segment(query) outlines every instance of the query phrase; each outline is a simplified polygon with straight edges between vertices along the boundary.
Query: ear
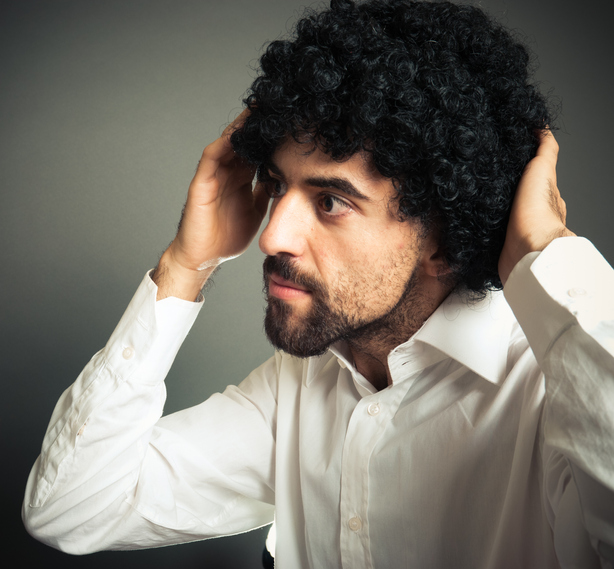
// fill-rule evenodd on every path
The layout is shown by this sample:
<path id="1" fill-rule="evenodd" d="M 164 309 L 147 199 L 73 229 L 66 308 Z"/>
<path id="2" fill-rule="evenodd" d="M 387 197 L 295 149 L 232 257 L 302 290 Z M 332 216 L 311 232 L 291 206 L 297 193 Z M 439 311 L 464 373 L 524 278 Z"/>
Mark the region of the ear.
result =
<path id="1" fill-rule="evenodd" d="M 451 269 L 446 259 L 439 241 L 439 234 L 435 229 L 428 233 L 424 239 L 421 260 L 421 265 L 425 275 L 439 279 L 451 273 Z"/>

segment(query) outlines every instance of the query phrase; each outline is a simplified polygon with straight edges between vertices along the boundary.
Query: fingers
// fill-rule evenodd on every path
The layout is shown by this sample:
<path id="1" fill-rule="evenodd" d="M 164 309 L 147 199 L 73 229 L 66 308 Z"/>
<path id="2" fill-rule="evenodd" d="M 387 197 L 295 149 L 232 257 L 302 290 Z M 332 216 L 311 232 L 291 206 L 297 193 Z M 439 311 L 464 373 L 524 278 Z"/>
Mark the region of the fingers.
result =
<path id="1" fill-rule="evenodd" d="M 224 130 L 221 136 L 212 143 L 207 146 L 204 150 L 197 168 L 197 176 L 200 178 L 209 179 L 214 176 L 217 169 L 220 164 L 227 164 L 237 157 L 232 148 L 230 141 L 230 137 L 237 129 L 241 128 L 249 114 L 249 109 L 244 109 Z"/>
<path id="2" fill-rule="evenodd" d="M 250 112 L 248 108 L 246 108 L 225 128 L 222 134 L 221 138 L 230 138 L 230 135 L 236 130 L 241 128 Z"/>
<path id="3" fill-rule="evenodd" d="M 230 135 L 223 135 L 205 148 L 202 155 L 200 163 L 201 165 L 210 161 L 218 163 L 233 157 L 234 156 L 234 152 L 230 143 Z M 227 132 L 229 127 L 223 132 Z"/>
<path id="4" fill-rule="evenodd" d="M 554 161 L 555 165 L 557 160 L 559 151 L 559 146 L 550 128 L 536 131 L 536 133 L 539 143 L 539 145 L 535 156 L 541 156 Z"/>
<path id="5" fill-rule="evenodd" d="M 556 187 L 557 179 L 556 169 L 559 150 L 559 146 L 552 133 L 549 129 L 535 130 L 535 135 L 539 143 L 535 156 L 526 166 L 522 177 L 531 181 L 531 185 L 539 178 L 547 180 L 549 185 Z"/>

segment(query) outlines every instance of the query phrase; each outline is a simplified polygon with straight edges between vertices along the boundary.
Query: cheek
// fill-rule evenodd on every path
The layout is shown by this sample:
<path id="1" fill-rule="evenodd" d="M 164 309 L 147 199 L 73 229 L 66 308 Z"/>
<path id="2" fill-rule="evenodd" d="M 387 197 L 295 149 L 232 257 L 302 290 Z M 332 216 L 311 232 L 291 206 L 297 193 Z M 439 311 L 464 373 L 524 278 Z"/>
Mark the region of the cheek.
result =
<path id="1" fill-rule="evenodd" d="M 320 278 L 330 286 L 346 289 L 386 289 L 393 291 L 400 287 L 404 287 L 412 272 L 415 261 L 414 243 L 408 238 L 407 231 L 396 230 L 378 231 L 372 227 L 365 227 L 358 231 L 354 232 L 351 238 L 341 238 L 333 235 L 330 239 L 313 240 L 313 252 L 316 269 Z"/>

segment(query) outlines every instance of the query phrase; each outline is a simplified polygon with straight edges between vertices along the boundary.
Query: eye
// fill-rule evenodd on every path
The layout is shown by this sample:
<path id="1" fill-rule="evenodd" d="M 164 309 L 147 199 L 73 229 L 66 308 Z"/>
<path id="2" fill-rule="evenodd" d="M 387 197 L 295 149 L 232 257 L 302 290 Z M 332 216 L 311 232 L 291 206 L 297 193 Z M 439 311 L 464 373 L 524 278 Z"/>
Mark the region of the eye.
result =
<path id="1" fill-rule="evenodd" d="M 272 199 L 280 197 L 285 193 L 285 188 L 281 181 L 277 178 L 272 176 L 268 170 L 261 168 L 258 172 L 258 181 L 264 185 L 264 188 L 268 196 Z"/>
<path id="2" fill-rule="evenodd" d="M 322 211 L 329 216 L 335 216 L 342 215 L 351 210 L 351 206 L 343 200 L 332 194 L 322 194 L 319 198 L 318 203 Z"/>
<path id="3" fill-rule="evenodd" d="M 265 188 L 268 195 L 271 199 L 274 199 L 282 196 L 285 192 L 280 181 L 271 177 L 265 184 Z"/>

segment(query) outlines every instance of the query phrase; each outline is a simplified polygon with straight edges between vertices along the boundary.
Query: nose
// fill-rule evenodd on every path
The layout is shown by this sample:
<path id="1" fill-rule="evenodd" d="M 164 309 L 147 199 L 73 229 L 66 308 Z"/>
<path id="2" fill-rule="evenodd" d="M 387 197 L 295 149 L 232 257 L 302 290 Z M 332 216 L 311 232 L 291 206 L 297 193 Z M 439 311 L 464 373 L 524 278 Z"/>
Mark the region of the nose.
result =
<path id="1" fill-rule="evenodd" d="M 281 254 L 285 254 L 296 257 L 302 256 L 305 249 L 307 235 L 310 230 L 308 208 L 301 194 L 288 189 L 284 195 L 274 200 L 271 206 L 268 223 L 261 235 L 259 241 L 259 247 L 264 254 L 273 256 Z"/>

